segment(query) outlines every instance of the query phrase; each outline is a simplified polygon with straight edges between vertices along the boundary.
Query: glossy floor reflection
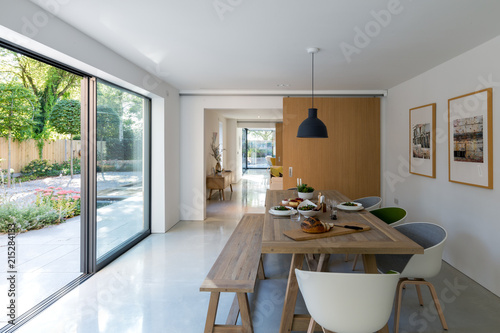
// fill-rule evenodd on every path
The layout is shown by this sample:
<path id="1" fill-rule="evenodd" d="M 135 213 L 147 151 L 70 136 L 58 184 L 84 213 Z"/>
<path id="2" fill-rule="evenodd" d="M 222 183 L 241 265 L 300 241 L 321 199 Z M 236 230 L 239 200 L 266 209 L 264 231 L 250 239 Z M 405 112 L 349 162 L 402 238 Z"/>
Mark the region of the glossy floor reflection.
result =
<path id="1" fill-rule="evenodd" d="M 128 333 L 147 332 L 188 333 L 203 332 L 208 305 L 209 293 L 199 292 L 199 287 L 242 215 L 248 211 L 263 212 L 263 203 L 259 206 L 266 188 L 265 179 L 251 173 L 235 187 L 231 199 L 223 202 L 213 197 L 207 204 L 207 221 L 181 221 L 166 234 L 153 234 L 18 330 L 18 332 L 77 332 L 81 333 L 112 332 Z M 440 274 L 430 281 L 435 285 L 442 302 L 450 333 L 486 333 L 497 332 L 500 325 L 500 299 L 445 263 Z M 267 279 L 257 282 L 256 292 L 250 296 L 251 309 L 255 333 L 278 333 L 290 259 L 289 255 L 266 255 L 264 261 Z M 443 332 L 433 308 L 427 306 L 431 300 L 430 295 L 423 289 L 425 307 L 419 307 L 414 288 L 408 288 L 404 296 L 400 332 Z M 345 263 L 343 255 L 332 256 L 329 266 L 330 270 L 350 272 L 352 261 Z M 218 322 L 223 322 L 232 301 L 232 295 L 221 295 Z M 306 313 L 303 301 L 298 299 L 297 312 Z M 392 333 L 392 317 L 389 325 Z M 357 273 L 363 268 L 360 263 Z"/>

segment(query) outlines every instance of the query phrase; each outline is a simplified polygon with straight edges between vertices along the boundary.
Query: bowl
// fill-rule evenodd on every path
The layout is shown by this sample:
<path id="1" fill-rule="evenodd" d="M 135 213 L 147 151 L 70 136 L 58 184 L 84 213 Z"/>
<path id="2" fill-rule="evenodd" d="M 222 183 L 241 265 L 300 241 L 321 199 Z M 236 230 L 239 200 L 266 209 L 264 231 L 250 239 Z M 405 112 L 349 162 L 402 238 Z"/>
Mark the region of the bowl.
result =
<path id="1" fill-rule="evenodd" d="M 312 199 L 313 195 L 313 192 L 298 192 L 298 197 L 304 199 Z"/>
<path id="2" fill-rule="evenodd" d="M 362 204 L 355 202 L 343 202 L 339 204 L 338 203 L 337 208 L 343 210 L 348 210 L 353 211 L 362 210 L 363 208 Z M 352 205 L 346 205 L 344 204 L 349 203 L 354 204 Z"/>
<path id="3" fill-rule="evenodd" d="M 297 206 L 297 211 L 304 216 L 309 217 L 316 216 L 321 211 L 307 210 L 300 210 L 300 208 L 306 206 L 310 205 L 316 207 L 318 206 L 312 202 L 308 200 L 305 200 Z"/>

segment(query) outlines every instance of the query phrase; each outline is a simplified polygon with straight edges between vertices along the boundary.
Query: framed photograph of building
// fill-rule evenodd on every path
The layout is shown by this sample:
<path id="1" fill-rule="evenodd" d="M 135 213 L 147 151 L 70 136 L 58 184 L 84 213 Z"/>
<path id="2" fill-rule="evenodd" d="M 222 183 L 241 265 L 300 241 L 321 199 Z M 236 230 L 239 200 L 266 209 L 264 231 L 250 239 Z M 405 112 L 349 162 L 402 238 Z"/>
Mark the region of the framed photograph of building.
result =
<path id="1" fill-rule="evenodd" d="M 436 127 L 436 103 L 426 105 L 410 109 L 409 111 L 410 151 L 410 165 L 409 167 L 410 173 L 428 177 L 435 178 L 436 158 L 436 141 L 435 137 Z"/>
<path id="2" fill-rule="evenodd" d="M 493 134 L 492 117 L 492 87 L 482 90 L 453 98 L 448 100 L 448 123 L 449 145 L 449 181 L 491 189 L 493 188 L 493 142 L 492 138 Z"/>

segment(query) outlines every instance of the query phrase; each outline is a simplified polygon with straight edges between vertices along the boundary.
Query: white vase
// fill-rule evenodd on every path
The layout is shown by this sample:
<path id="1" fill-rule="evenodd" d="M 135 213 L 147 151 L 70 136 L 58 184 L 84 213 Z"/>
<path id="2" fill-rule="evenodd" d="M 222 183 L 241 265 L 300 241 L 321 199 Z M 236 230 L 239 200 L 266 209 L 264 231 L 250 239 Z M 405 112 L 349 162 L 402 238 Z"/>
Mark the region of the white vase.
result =
<path id="1" fill-rule="evenodd" d="M 298 197 L 304 199 L 312 199 L 313 195 L 313 192 L 298 192 Z"/>

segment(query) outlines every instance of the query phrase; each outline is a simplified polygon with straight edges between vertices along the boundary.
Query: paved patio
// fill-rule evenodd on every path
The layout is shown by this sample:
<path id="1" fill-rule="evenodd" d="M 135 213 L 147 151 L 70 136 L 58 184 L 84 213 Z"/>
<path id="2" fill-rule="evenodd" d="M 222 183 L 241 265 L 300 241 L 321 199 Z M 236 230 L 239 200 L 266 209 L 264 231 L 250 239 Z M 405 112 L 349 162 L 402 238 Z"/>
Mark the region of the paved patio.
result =
<path id="1" fill-rule="evenodd" d="M 39 230 L 33 230 L 17 235 L 15 239 L 16 244 L 17 298 L 17 315 L 19 316 L 80 275 L 80 217 L 78 216 L 58 225 L 49 226 Z M 124 199 L 98 209 L 97 219 L 98 229 L 97 249 L 98 257 L 114 248 L 124 241 L 133 234 L 140 232 L 143 227 L 142 189 L 137 185 L 141 180 L 139 175 L 130 173 L 107 173 L 104 180 L 98 179 L 98 195 L 104 197 L 119 197 Z M 27 202 L 33 199 L 34 188 L 45 188 L 49 186 L 60 187 L 64 189 L 80 190 L 80 179 L 79 175 L 72 180 L 68 177 L 55 177 L 21 184 L 6 191 L 13 201 Z M 0 304 L 8 304 L 7 292 L 8 288 L 7 273 L 7 245 L 8 239 L 6 234 L 1 234 L 0 239 L 0 256 L 5 264 L 0 265 Z M 3 326 L 7 321 L 6 311 L 1 311 L 0 316 L 0 325 Z"/>

